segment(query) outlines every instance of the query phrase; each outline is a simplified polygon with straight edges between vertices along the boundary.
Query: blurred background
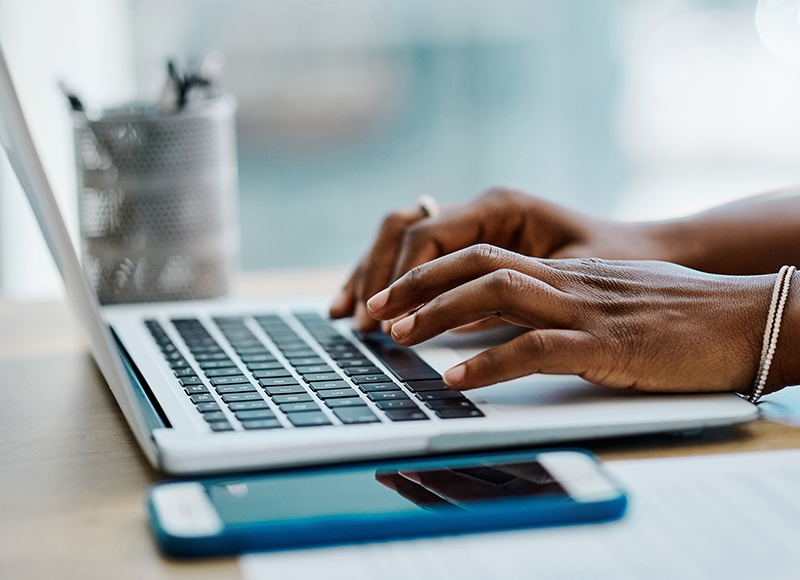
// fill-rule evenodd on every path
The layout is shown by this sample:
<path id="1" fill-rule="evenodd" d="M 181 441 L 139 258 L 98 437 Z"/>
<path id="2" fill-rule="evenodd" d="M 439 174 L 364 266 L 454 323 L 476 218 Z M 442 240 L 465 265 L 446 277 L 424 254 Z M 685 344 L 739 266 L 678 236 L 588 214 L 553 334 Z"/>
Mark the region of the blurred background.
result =
<path id="1" fill-rule="evenodd" d="M 168 57 L 186 64 L 217 48 L 226 54 L 225 86 L 239 98 L 238 118 L 242 267 L 249 270 L 350 264 L 366 249 L 382 216 L 394 207 L 413 204 L 420 194 L 431 194 L 442 202 L 465 200 L 498 183 L 527 190 L 594 214 L 628 220 L 672 218 L 757 192 L 800 182 L 800 72 L 799 25 L 797 1 L 763 0 L 757 19 L 757 0 L 299 0 L 0 0 L 0 38 L 51 179 L 74 232 L 77 214 L 70 116 L 55 83 L 62 78 L 89 102 L 103 105 L 158 98 Z M 0 293 L 38 299 L 59 293 L 61 287 L 22 194 L 4 157 L 0 163 Z M 790 18 L 763 11 L 773 5 L 790 6 Z"/>

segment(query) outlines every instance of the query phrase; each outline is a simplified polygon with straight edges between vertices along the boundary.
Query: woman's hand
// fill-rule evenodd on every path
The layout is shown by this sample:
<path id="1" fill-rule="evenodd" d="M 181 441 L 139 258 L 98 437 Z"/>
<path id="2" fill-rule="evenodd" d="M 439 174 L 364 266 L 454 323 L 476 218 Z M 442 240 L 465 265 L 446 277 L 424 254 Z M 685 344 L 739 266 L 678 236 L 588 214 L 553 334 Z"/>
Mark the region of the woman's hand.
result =
<path id="1" fill-rule="evenodd" d="M 575 374 L 603 386 L 654 391 L 726 391 L 751 392 L 759 359 L 764 326 L 775 275 L 740 277 L 707 274 L 664 262 L 616 262 L 593 259 L 544 260 L 531 258 L 488 245 L 476 245 L 416 267 L 368 301 L 369 314 L 378 320 L 391 321 L 391 335 L 399 345 L 415 345 L 446 331 L 493 317 L 531 329 L 506 343 L 487 350 L 446 372 L 443 379 L 452 389 L 470 389 L 534 373 Z M 785 376 L 789 365 L 782 361 L 792 349 L 780 343 L 766 392 L 792 382 Z"/>
<path id="2" fill-rule="evenodd" d="M 331 307 L 330 314 L 335 318 L 354 315 L 358 327 L 365 331 L 376 328 L 377 323 L 369 314 L 365 305 L 368 299 L 413 268 L 429 261 L 475 244 L 486 243 L 532 257 L 554 258 L 599 256 L 615 259 L 665 259 L 645 229 L 638 225 L 618 223 L 591 218 L 555 204 L 519 192 L 506 189 L 493 189 L 469 204 L 443 208 L 442 215 L 428 219 L 420 208 L 412 208 L 394 212 L 384 220 L 374 244 Z"/>

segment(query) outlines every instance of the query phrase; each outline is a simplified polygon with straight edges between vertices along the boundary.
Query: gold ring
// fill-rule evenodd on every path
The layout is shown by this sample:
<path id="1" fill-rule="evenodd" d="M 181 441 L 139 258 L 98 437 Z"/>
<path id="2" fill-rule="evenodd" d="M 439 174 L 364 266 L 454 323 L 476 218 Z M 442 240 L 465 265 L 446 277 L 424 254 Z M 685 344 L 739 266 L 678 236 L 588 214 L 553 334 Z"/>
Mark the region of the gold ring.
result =
<path id="1" fill-rule="evenodd" d="M 438 217 L 441 213 L 441 208 L 437 201 L 431 196 L 427 195 L 423 195 L 418 198 L 418 203 L 419 207 L 428 218 L 433 218 Z"/>

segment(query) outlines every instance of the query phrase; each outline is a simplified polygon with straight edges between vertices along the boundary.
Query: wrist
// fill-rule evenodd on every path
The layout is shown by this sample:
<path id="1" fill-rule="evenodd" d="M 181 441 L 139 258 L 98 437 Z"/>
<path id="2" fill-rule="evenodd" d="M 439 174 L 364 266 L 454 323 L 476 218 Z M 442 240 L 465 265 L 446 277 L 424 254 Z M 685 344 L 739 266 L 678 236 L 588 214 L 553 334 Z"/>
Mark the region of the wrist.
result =
<path id="1" fill-rule="evenodd" d="M 634 224 L 639 230 L 641 236 L 646 242 L 645 248 L 653 256 L 645 258 L 669 262 L 699 270 L 703 270 L 704 257 L 705 253 L 701 241 L 702 237 L 693 232 L 692 224 L 687 220 L 673 220 L 660 222 L 646 222 Z"/>
<path id="2" fill-rule="evenodd" d="M 772 364 L 770 375 L 763 393 L 773 392 L 787 386 L 800 384 L 800 357 L 796 356 L 800 349 L 800 278 L 796 274 L 792 279 L 783 314 L 775 353 Z"/>

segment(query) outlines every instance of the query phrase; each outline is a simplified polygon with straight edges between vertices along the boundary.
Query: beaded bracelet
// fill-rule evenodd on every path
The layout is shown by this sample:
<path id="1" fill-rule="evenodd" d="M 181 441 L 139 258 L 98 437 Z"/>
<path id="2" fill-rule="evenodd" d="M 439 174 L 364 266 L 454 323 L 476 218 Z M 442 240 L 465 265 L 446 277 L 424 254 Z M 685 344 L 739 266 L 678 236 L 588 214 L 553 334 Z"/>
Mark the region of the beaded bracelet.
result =
<path id="1" fill-rule="evenodd" d="M 788 296 L 792 276 L 796 270 L 795 266 L 784 265 L 779 272 L 774 286 L 762 346 L 761 357 L 758 369 L 756 382 L 752 393 L 744 398 L 755 404 L 761 396 L 766 383 L 772 361 L 776 348 L 783 313 Z"/>

